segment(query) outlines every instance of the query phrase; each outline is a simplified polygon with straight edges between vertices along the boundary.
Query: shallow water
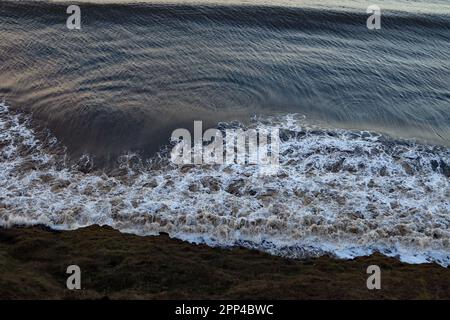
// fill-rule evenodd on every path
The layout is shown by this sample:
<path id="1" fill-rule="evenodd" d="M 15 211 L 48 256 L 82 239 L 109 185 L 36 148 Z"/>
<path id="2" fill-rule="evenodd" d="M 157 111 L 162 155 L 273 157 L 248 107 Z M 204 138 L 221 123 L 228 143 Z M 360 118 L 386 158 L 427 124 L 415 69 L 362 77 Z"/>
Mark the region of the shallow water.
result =
<path id="1" fill-rule="evenodd" d="M 291 257 L 302 257 L 327 253 L 346 258 L 369 254 L 377 250 L 408 262 L 417 263 L 434 261 L 446 267 L 450 261 L 450 201 L 450 149 L 391 140 L 368 132 L 359 133 L 342 130 L 325 131 L 309 128 L 302 123 L 303 119 L 290 116 L 263 122 L 255 122 L 252 126 L 267 130 L 275 128 L 282 130 L 282 142 L 280 146 L 280 169 L 272 174 L 261 174 L 259 167 L 242 165 L 188 166 L 181 167 L 172 165 L 164 157 L 144 165 L 135 155 L 122 156 L 118 170 L 108 175 L 100 172 L 91 172 L 87 163 L 82 161 L 72 167 L 65 162 L 65 152 L 51 136 L 40 140 L 30 128 L 30 120 L 13 113 L 5 106 L 0 106 L 0 138 L 2 143 L 0 169 L 0 224 L 8 226 L 19 224 L 44 224 L 55 228 L 70 229 L 93 224 L 107 224 L 122 231 L 140 234 L 157 234 L 165 231 L 172 236 L 191 241 L 223 246 L 241 245 Z"/>

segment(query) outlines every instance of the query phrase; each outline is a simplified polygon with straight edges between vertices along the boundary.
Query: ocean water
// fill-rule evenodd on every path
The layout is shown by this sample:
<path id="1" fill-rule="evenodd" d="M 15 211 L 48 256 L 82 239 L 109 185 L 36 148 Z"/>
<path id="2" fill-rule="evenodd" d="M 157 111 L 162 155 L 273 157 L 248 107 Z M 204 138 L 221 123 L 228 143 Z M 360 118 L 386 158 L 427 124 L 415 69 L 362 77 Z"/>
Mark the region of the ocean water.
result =
<path id="1" fill-rule="evenodd" d="M 328 254 L 348 258 L 379 251 L 411 263 L 436 262 L 447 267 L 450 261 L 450 13 L 449 1 L 378 1 L 382 9 L 382 30 L 370 31 L 366 28 L 366 1 L 281 1 L 238 2 L 194 1 L 180 3 L 164 1 L 131 4 L 126 1 L 92 1 L 82 4 L 82 30 L 72 31 L 65 27 L 67 3 L 40 1 L 0 1 L 0 95 L 4 100 L 0 107 L 0 225 L 43 224 L 62 229 L 71 229 L 96 223 L 110 225 L 122 231 L 145 235 L 166 232 L 174 237 L 221 246 L 240 245 L 292 257 Z M 171 132 L 177 128 L 192 128 L 193 120 L 203 120 L 205 127 L 235 126 L 281 130 L 280 170 L 272 175 L 261 175 L 256 166 L 173 166 L 166 157 Z"/>

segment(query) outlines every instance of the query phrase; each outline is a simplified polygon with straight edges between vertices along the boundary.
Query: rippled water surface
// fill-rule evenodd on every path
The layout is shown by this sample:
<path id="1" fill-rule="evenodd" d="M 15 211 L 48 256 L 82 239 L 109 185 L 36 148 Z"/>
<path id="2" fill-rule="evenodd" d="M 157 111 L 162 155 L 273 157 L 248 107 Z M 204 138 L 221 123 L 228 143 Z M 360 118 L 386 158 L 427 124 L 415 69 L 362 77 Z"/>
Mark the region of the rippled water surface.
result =
<path id="1" fill-rule="evenodd" d="M 400 137 L 415 138 L 439 144 L 450 145 L 450 59 L 449 16 L 445 14 L 430 15 L 386 12 L 382 30 L 370 33 L 366 27 L 366 13 L 358 11 L 340 11 L 282 7 L 239 6 L 133 5 L 84 5 L 83 10 L 83 30 L 74 32 L 65 28 L 66 6 L 40 3 L 24 4 L 1 2 L 2 25 L 0 53 L 3 62 L 0 67 L 1 86 L 0 94 L 10 100 L 10 105 L 32 112 L 57 134 L 74 154 L 89 152 L 103 158 L 129 149 L 150 154 L 166 143 L 173 128 L 190 126 L 193 119 L 203 119 L 210 127 L 221 121 L 249 119 L 253 114 L 301 113 L 328 126 L 374 130 Z"/>

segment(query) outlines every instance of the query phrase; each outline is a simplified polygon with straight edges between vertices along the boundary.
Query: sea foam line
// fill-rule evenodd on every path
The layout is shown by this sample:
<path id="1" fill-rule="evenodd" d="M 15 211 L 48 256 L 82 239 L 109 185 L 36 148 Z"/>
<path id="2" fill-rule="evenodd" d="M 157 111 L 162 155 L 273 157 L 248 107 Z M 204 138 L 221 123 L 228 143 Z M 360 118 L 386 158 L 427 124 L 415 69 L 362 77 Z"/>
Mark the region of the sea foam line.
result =
<path id="1" fill-rule="evenodd" d="M 331 254 L 345 259 L 378 252 L 412 263 L 435 262 L 447 267 L 450 262 L 450 185 L 450 149 L 436 146 L 427 146 L 393 140 L 373 133 L 338 130 L 318 130 L 305 127 L 303 118 L 292 115 L 254 124 L 260 129 L 277 128 L 281 131 L 280 169 L 275 175 L 260 175 L 257 166 L 236 165 L 192 166 L 176 166 L 162 160 L 163 165 L 137 168 L 130 165 L 135 159 L 131 154 L 123 158 L 114 174 L 91 172 L 65 162 L 64 154 L 53 138 L 40 139 L 31 127 L 29 118 L 9 111 L 6 105 L 0 103 L 0 226 L 44 224 L 57 229 L 73 229 L 94 224 L 108 225 L 122 231 L 143 235 L 153 235 L 163 232 L 191 242 L 201 242 L 216 246 L 244 246 L 295 258 L 314 255 Z"/>

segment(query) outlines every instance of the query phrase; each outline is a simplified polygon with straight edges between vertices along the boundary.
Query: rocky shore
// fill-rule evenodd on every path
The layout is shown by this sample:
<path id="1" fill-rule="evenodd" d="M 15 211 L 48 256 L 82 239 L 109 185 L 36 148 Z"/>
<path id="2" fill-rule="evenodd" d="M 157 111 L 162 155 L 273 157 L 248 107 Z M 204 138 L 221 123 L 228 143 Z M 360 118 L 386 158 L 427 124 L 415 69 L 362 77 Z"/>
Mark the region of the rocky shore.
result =
<path id="1" fill-rule="evenodd" d="M 323 257 L 306 260 L 292 260 L 242 248 L 224 249 L 192 244 L 171 238 L 164 234 L 154 237 L 143 237 L 121 233 L 109 227 L 94 226 L 73 231 L 54 231 L 41 226 L 22 228 L 0 229 L 0 299 L 242 299 L 450 299 L 450 270 L 434 264 L 411 265 L 377 254 L 352 260 L 337 260 L 330 257 Z M 369 265 L 379 265 L 382 271 L 382 289 L 371 291 L 366 288 L 366 270 Z M 81 268 L 82 289 L 71 291 L 66 288 L 67 267 L 74 264 Z"/>

